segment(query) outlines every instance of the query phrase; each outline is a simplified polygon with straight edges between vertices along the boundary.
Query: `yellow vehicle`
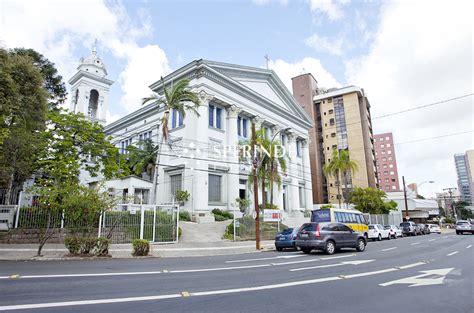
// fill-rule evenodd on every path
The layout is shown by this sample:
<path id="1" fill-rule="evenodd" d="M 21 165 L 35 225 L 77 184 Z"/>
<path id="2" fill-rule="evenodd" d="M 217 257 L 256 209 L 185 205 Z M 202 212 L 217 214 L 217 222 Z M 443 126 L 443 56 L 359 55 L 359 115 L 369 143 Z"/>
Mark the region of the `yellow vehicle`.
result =
<path id="1" fill-rule="evenodd" d="M 368 239 L 368 223 L 361 212 L 357 210 L 351 209 L 327 208 L 322 208 L 324 209 L 313 210 L 311 216 L 311 222 L 339 222 L 345 224 L 355 231 L 361 233 Z"/>

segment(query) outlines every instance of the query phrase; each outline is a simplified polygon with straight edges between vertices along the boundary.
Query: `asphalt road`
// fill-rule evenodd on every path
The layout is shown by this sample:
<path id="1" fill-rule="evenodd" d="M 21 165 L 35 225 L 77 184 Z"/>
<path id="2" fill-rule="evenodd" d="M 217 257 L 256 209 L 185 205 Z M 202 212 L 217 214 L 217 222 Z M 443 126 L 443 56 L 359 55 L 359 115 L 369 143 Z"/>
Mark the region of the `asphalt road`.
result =
<path id="1" fill-rule="evenodd" d="M 296 251 L 256 253 L 226 256 L 182 258 L 115 259 L 104 260 L 0 262 L 0 310 L 20 310 L 19 312 L 256 312 L 381 312 L 385 313 L 394 312 L 474 312 L 474 235 L 432 234 L 380 242 L 370 242 L 365 252 L 359 253 L 349 249 L 329 257 L 319 251 L 308 255 Z"/>

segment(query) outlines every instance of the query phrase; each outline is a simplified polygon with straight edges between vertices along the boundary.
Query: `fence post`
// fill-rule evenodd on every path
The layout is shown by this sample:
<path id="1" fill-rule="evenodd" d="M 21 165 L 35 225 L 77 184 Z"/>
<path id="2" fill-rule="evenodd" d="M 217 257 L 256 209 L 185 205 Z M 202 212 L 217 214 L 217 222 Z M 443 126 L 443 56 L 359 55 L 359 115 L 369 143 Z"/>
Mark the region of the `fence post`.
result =
<path id="1" fill-rule="evenodd" d="M 101 233 L 102 219 L 103 218 L 101 213 L 99 217 L 98 230 L 98 238 L 102 237 L 101 236 Z"/>
<path id="2" fill-rule="evenodd" d="M 63 209 L 61 216 L 61 229 L 65 228 L 64 227 L 64 211 Z"/>
<path id="3" fill-rule="evenodd" d="M 143 239 L 144 235 L 144 209 L 143 205 L 140 205 L 141 214 L 140 229 L 140 239 Z"/>
<path id="4" fill-rule="evenodd" d="M 180 242 L 179 241 L 179 204 L 175 207 L 177 208 L 177 212 L 176 227 L 177 227 L 176 230 L 176 243 Z"/>
<path id="5" fill-rule="evenodd" d="M 156 210 L 157 208 L 155 204 L 154 208 L 153 223 L 152 237 L 152 241 L 155 242 L 156 236 L 155 238 L 156 234 Z"/>
<path id="6" fill-rule="evenodd" d="M 19 220 L 20 216 L 20 212 L 22 203 L 22 199 L 23 193 L 24 192 L 20 191 L 19 199 L 16 212 L 16 215 L 14 228 L 18 228 Z"/>

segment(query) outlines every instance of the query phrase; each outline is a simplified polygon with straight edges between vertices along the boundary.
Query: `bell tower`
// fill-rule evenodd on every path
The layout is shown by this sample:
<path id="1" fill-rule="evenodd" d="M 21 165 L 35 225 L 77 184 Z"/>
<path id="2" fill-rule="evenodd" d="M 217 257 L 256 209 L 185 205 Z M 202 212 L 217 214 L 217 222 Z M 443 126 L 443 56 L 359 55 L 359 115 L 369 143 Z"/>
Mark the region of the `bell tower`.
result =
<path id="1" fill-rule="evenodd" d="M 108 104 L 108 98 L 110 86 L 115 82 L 106 78 L 107 72 L 105 65 L 101 59 L 97 56 L 97 40 L 95 40 L 91 55 L 85 58 L 81 58 L 76 74 L 67 82 L 71 85 L 71 98 L 70 111 L 84 114 L 89 119 L 100 123 L 106 125 L 106 116 Z"/>

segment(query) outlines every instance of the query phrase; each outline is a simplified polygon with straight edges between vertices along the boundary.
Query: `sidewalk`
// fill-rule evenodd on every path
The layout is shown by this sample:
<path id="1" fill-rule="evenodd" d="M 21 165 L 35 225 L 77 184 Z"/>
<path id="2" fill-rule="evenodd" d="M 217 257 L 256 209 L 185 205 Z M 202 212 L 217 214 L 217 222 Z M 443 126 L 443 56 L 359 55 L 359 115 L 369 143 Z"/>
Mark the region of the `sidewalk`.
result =
<path id="1" fill-rule="evenodd" d="M 218 242 L 192 242 L 172 244 L 151 244 L 151 251 L 150 255 L 154 257 L 183 257 L 204 256 L 225 255 L 247 253 L 257 252 L 255 248 L 255 241 L 249 241 L 234 242 L 230 241 L 220 241 Z M 46 260 L 69 259 L 80 259 L 73 257 L 65 257 L 69 253 L 63 244 L 46 244 L 42 251 L 43 256 L 39 258 L 35 257 L 37 249 L 37 245 L 33 244 L 0 244 L 0 260 Z M 114 244 L 109 251 L 113 258 L 133 258 L 131 254 L 132 248 L 132 244 Z M 262 251 L 274 249 L 274 241 L 262 241 Z"/>

